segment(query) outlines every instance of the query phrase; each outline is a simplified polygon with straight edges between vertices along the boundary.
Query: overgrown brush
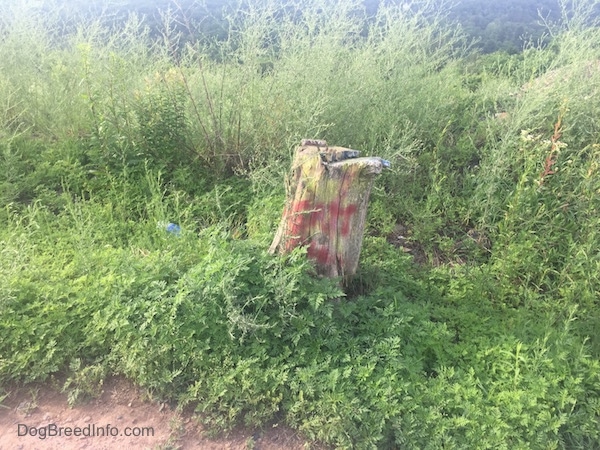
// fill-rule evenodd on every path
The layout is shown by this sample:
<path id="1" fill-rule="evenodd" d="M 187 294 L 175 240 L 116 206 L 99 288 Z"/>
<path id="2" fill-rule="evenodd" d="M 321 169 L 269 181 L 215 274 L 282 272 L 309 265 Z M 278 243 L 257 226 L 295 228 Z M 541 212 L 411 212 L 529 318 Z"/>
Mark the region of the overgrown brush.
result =
<path id="1" fill-rule="evenodd" d="M 587 13 L 598 2 L 588 1 L 572 14 L 562 1 L 566 22 L 552 29 L 553 41 L 546 49 L 532 45 L 516 56 L 470 54 L 461 33 L 443 23 L 445 13 L 431 1 L 380 7 L 375 17 L 367 17 L 358 2 L 307 1 L 300 4 L 254 3 L 229 13 L 227 37 L 182 40 L 169 14 L 164 14 L 164 33 L 157 38 L 137 16 L 120 25 L 90 19 L 78 26 L 33 11 L 3 10 L 0 50 L 0 207 L 0 380 L 28 382 L 60 377 L 73 402 L 98 393 L 106 376 L 123 373 L 157 396 L 196 406 L 205 422 L 222 431 L 241 423 L 256 427 L 282 417 L 308 436 L 342 448 L 592 448 L 600 445 L 598 270 L 598 79 L 597 28 L 590 28 Z M 302 249 L 284 258 L 265 254 L 285 198 L 283 180 L 294 146 L 304 137 L 316 137 L 392 160 L 394 169 L 380 178 L 373 194 L 359 277 L 346 298 L 334 281 L 316 279 Z M 403 230 L 401 249 L 385 241 L 397 229 Z M 179 235 L 166 232 L 169 221 L 182 226 Z"/>

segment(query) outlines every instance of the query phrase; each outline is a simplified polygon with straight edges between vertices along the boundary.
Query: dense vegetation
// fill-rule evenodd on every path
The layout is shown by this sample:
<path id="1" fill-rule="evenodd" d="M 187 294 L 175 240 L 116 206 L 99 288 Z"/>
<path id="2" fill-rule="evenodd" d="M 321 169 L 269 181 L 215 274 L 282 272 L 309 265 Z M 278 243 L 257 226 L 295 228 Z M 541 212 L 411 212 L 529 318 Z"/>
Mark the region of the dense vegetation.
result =
<path id="1" fill-rule="evenodd" d="M 461 26 L 467 36 L 473 40 L 473 47 L 485 53 L 504 51 L 512 54 L 520 52 L 528 43 L 545 44 L 549 42 L 554 26 L 563 19 L 563 14 L 568 12 L 561 8 L 558 0 L 464 0 L 453 2 L 445 0 L 436 0 L 431 3 L 441 8 L 448 7 L 446 18 L 447 26 Z M 242 0 L 116 0 L 108 3 L 104 0 L 70 0 L 66 5 L 58 0 L 41 0 L 50 9 L 55 8 L 54 1 L 61 5 L 61 14 L 65 17 L 90 14 L 95 15 L 103 14 L 106 21 L 125 21 L 129 13 L 134 12 L 142 17 L 153 32 L 160 33 L 163 23 L 164 12 L 169 11 L 173 19 L 172 25 L 180 31 L 184 39 L 191 35 L 203 34 L 225 38 L 228 30 L 226 16 L 233 10 L 245 8 L 249 2 L 256 4 L 256 0 L 250 2 Z M 419 9 L 419 2 L 401 2 L 394 0 L 362 0 L 359 4 L 365 7 L 361 13 L 367 19 L 375 16 L 381 4 L 403 3 Z M 592 17 L 597 17 L 600 11 L 596 8 L 590 11 Z"/>
<path id="2" fill-rule="evenodd" d="M 3 8 L 0 30 L 0 382 L 62 381 L 73 402 L 98 392 L 106 375 L 123 374 L 161 398 L 196 407 L 205 422 L 218 430 L 240 423 L 258 427 L 273 420 L 284 421 L 311 437 L 342 448 L 479 449 L 599 448 L 600 444 L 600 250 L 600 112 L 599 29 L 588 26 L 595 1 L 579 2 L 575 12 L 562 0 L 566 18 L 547 46 L 530 46 L 517 55 L 469 53 L 468 41 L 431 2 L 416 2 L 412 8 L 381 6 L 375 20 L 364 22 L 360 4 L 307 0 L 301 8 L 251 7 L 228 16 L 226 39 L 180 41 L 168 14 L 158 37 L 132 16 L 123 27 L 110 29 L 96 21 L 65 24 L 59 10 L 39 14 L 24 7 Z M 314 279 L 302 249 L 284 258 L 266 255 L 285 197 L 284 179 L 294 147 L 304 137 L 322 139 L 391 160 L 394 168 L 379 179 L 371 201 L 359 277 L 344 295 L 335 281 Z M 164 231 L 168 221 L 181 225 L 180 235 Z"/>
<path id="3" fill-rule="evenodd" d="M 561 10 L 558 0 L 537 0 L 533 1 L 521 0 L 488 1 L 474 0 L 461 0 L 451 10 L 450 17 L 460 23 L 464 28 L 465 33 L 479 40 L 476 45 L 484 52 L 505 51 L 512 53 L 516 53 L 522 50 L 525 44 L 529 41 L 545 43 L 548 36 L 549 31 L 546 27 L 561 20 Z"/>

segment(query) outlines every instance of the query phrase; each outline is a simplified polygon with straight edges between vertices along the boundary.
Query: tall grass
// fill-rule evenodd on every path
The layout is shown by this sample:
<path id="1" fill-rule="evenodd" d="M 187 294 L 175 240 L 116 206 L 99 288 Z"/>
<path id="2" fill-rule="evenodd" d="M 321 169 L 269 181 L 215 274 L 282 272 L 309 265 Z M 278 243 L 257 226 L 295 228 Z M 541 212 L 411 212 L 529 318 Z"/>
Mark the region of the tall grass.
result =
<path id="1" fill-rule="evenodd" d="M 223 430 L 241 422 L 254 427 L 282 418 L 309 436 L 342 448 L 588 448 L 600 445 L 598 306 L 598 180 L 598 30 L 588 26 L 593 2 L 561 3 L 567 20 L 553 28 L 550 47 L 528 46 L 521 55 L 477 55 L 432 0 L 380 7 L 375 17 L 366 17 L 359 2 L 306 1 L 301 3 L 252 3 L 229 12 L 227 38 L 182 37 L 168 12 L 160 35 L 151 33 L 139 16 L 112 25 L 106 17 L 65 22 L 65 15 L 15 8 L 2 10 L 0 54 L 0 222 L 0 380 L 27 382 L 59 377 L 73 402 L 98 393 L 106 374 L 125 374 L 157 396 L 194 405 L 206 423 Z M 285 199 L 284 180 L 294 146 L 303 138 L 320 138 L 392 160 L 393 169 L 381 176 L 373 193 L 359 277 L 346 298 L 334 281 L 314 279 L 302 248 L 287 257 L 272 257 L 265 252 Z M 164 230 L 168 221 L 182 225 L 179 236 Z"/>
<path id="2" fill-rule="evenodd" d="M 456 46 L 461 37 L 438 27 L 440 20 L 431 3 L 415 4 L 416 11 L 383 6 L 376 17 L 366 23 L 358 3 L 345 2 L 340 6 L 307 2 L 301 5 L 282 5 L 278 3 L 249 7 L 230 17 L 229 39 L 209 45 L 199 40 L 174 50 L 171 43 L 179 38 L 169 27 L 169 16 L 165 16 L 165 38 L 153 41 L 140 19 L 133 15 L 121 28 L 107 28 L 100 19 L 87 21 L 65 37 L 60 22 L 25 13 L 7 18 L 7 34 L 3 48 L 5 87 L 8 99 L 15 95 L 16 111 L 26 113 L 23 123 L 39 134 L 93 135 L 105 149 L 105 160 L 115 153 L 132 153 L 128 146 L 141 146 L 137 140 L 157 124 L 142 113 L 146 105 L 168 126 L 180 126 L 167 110 L 157 108 L 157 102 L 163 102 L 162 107 L 185 111 L 188 128 L 179 130 L 179 151 L 187 149 L 214 166 L 224 162 L 233 169 L 289 156 L 279 154 L 282 148 L 288 149 L 303 136 L 320 136 L 361 147 L 368 151 L 395 151 L 406 121 L 427 129 L 426 121 L 436 119 L 424 115 L 415 99 L 433 76 L 458 54 Z M 134 117 L 140 107 L 142 117 Z"/>

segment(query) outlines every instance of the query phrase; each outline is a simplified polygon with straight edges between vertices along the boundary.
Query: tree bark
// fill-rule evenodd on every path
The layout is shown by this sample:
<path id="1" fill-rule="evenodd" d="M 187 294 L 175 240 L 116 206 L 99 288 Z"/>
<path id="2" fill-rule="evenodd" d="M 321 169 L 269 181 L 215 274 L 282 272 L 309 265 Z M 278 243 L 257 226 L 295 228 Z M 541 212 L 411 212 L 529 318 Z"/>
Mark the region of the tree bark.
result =
<path id="1" fill-rule="evenodd" d="M 327 277 L 341 277 L 346 281 L 356 273 L 361 249 L 366 215 L 369 197 L 375 176 L 380 173 L 384 167 L 389 167 L 389 162 L 377 157 L 358 157 L 358 151 L 340 147 L 328 147 L 325 141 L 311 140 L 303 140 L 294 158 L 288 196 L 280 224 L 269 251 L 286 253 L 299 246 L 306 246 L 308 257 L 314 260 L 318 274 Z"/>

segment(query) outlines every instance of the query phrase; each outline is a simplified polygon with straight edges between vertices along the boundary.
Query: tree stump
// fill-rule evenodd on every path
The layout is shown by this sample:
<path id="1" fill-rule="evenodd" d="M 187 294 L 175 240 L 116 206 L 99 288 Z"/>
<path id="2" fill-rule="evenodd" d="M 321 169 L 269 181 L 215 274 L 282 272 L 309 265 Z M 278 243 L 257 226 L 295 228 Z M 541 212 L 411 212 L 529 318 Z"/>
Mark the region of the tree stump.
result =
<path id="1" fill-rule="evenodd" d="M 306 246 L 308 257 L 315 261 L 317 274 L 327 277 L 342 277 L 344 282 L 354 275 L 358 266 L 368 202 L 375 176 L 381 173 L 383 167 L 389 167 L 390 163 L 378 157 L 359 157 L 359 151 L 341 147 L 328 147 L 326 141 L 312 140 L 303 140 L 295 155 L 287 198 L 280 224 L 269 251 L 287 253 L 299 246 Z"/>

